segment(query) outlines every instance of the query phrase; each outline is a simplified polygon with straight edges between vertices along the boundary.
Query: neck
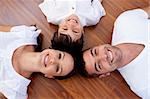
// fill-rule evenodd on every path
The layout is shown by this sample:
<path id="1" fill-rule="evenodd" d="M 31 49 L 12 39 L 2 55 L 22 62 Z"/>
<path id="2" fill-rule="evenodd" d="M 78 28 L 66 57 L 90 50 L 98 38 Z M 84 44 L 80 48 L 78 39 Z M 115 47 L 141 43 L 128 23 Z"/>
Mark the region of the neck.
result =
<path id="1" fill-rule="evenodd" d="M 40 62 L 39 64 L 40 60 L 39 62 L 40 59 L 39 54 L 38 52 L 30 51 L 19 51 L 19 50 L 15 52 L 13 58 L 13 64 L 14 68 L 16 71 L 17 72 L 21 75 L 27 78 L 29 78 L 33 72 L 39 72 Z"/>
<path id="2" fill-rule="evenodd" d="M 140 53 L 143 49 L 144 47 L 144 45 L 138 44 L 119 44 L 121 45 L 117 45 L 118 49 L 119 47 L 122 53 L 122 57 L 119 64 L 118 63 L 118 68 L 126 66 L 128 64 L 136 58 Z"/>

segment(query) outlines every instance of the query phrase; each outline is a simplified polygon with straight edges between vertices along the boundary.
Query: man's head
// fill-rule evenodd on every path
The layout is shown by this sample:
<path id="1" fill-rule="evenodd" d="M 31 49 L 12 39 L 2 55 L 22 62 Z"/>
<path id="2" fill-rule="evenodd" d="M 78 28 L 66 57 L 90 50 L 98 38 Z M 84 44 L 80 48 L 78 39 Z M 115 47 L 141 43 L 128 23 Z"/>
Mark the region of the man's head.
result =
<path id="1" fill-rule="evenodd" d="M 85 66 L 83 66 L 85 70 L 86 70 L 89 75 L 99 75 L 97 76 L 102 77 L 110 74 L 110 72 L 115 71 L 113 70 L 117 69 L 118 65 L 119 65 L 122 58 L 122 53 L 120 49 L 118 47 L 112 46 L 108 44 L 103 44 L 105 45 L 100 45 L 92 48 L 85 51 L 84 51 L 83 55 L 83 59 L 85 63 Z"/>

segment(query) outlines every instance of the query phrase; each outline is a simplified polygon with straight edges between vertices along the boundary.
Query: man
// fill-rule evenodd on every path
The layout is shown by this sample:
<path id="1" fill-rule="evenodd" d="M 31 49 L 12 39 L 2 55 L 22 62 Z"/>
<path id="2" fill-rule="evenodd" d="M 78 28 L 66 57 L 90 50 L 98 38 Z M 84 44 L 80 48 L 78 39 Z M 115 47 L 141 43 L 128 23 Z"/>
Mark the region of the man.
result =
<path id="1" fill-rule="evenodd" d="M 150 62 L 149 64 L 148 60 L 150 57 L 150 46 L 150 7 L 149 7 L 142 9 L 138 9 L 127 11 L 121 14 L 116 20 L 114 26 L 113 34 L 112 39 L 112 45 L 107 44 L 96 46 L 88 50 L 83 53 L 83 58 L 85 62 L 85 66 L 79 67 L 80 69 L 78 70 L 83 70 L 82 73 L 86 73 L 89 75 L 98 75 L 99 77 L 103 77 L 109 75 L 113 71 L 117 69 L 121 74 L 124 78 L 130 87 L 132 91 L 136 93 L 136 94 L 144 99 L 150 99 Z"/>
<path id="2" fill-rule="evenodd" d="M 54 25 L 58 25 L 58 29 L 54 34 L 51 41 L 52 45 L 52 48 L 69 52 L 70 53 L 75 53 L 75 54 L 81 51 L 83 46 L 83 42 L 84 26 L 88 26 L 95 25 L 99 22 L 100 18 L 105 15 L 105 11 L 101 3 L 103 1 L 101 0 L 44 0 L 44 2 L 39 5 L 40 8 L 46 17 L 48 22 L 54 24 Z"/>

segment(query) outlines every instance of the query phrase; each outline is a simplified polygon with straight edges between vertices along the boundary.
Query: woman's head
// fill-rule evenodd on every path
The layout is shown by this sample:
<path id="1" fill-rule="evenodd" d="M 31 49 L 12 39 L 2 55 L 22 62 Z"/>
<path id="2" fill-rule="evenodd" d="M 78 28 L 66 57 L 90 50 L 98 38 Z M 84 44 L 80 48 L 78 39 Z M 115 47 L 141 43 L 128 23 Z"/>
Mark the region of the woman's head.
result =
<path id="1" fill-rule="evenodd" d="M 73 57 L 69 54 L 65 52 L 60 51 L 52 49 L 46 49 L 42 51 L 40 55 L 40 65 L 41 63 L 40 72 L 43 73 L 46 77 L 51 78 L 53 78 L 59 76 L 65 76 L 71 72 L 74 68 L 74 62 Z"/>

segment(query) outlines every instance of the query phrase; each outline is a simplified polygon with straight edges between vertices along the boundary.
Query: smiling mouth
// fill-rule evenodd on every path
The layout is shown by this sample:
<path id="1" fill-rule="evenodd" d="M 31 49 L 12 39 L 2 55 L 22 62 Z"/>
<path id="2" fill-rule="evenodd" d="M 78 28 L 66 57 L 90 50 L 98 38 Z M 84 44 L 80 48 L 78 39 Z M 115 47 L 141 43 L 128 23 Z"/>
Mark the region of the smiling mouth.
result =
<path id="1" fill-rule="evenodd" d="M 77 23 L 79 22 L 75 19 L 68 19 L 68 21 L 71 21 Z"/>
<path id="2" fill-rule="evenodd" d="M 108 50 L 108 55 L 110 63 L 113 63 L 114 58 L 111 50 L 108 49 L 107 52 Z"/>

